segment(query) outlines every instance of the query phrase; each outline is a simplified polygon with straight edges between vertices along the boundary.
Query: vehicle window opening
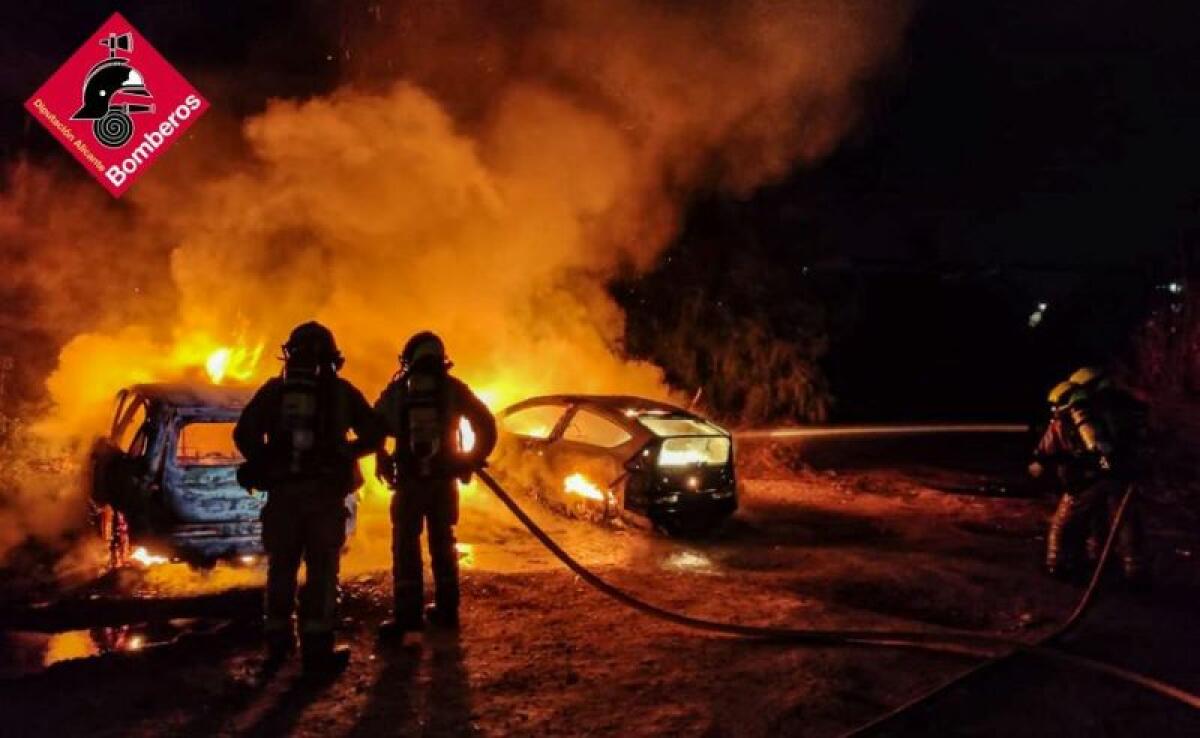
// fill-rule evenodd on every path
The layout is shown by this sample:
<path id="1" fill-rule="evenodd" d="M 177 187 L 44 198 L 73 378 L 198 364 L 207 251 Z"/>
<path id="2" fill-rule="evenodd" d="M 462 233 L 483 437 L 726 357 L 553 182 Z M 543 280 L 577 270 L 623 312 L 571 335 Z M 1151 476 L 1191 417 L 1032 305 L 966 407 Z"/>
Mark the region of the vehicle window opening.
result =
<path id="1" fill-rule="evenodd" d="M 563 433 L 562 439 L 607 448 L 613 448 L 627 442 L 633 436 L 618 425 L 599 415 L 585 409 L 580 409 L 574 414 Z"/>
<path id="2" fill-rule="evenodd" d="M 686 436 L 727 436 L 728 434 L 720 428 L 709 422 L 698 418 L 651 416 L 642 415 L 637 418 L 638 422 L 659 437 Z"/>
<path id="3" fill-rule="evenodd" d="M 502 421 L 503 427 L 509 432 L 515 435 L 538 439 L 546 439 L 552 434 L 565 409 L 562 405 L 539 405 L 518 410 L 505 416 Z"/>
<path id="4" fill-rule="evenodd" d="M 180 429 L 176 450 L 176 463 L 181 466 L 220 466 L 238 463 L 243 459 L 233 443 L 234 422 L 207 422 L 199 421 L 185 424 Z"/>
<path id="5" fill-rule="evenodd" d="M 147 433 L 146 426 L 147 416 L 146 403 L 136 399 L 131 405 L 125 408 L 124 415 L 117 423 L 114 443 L 119 450 L 131 456 L 141 456 L 145 451 Z"/>

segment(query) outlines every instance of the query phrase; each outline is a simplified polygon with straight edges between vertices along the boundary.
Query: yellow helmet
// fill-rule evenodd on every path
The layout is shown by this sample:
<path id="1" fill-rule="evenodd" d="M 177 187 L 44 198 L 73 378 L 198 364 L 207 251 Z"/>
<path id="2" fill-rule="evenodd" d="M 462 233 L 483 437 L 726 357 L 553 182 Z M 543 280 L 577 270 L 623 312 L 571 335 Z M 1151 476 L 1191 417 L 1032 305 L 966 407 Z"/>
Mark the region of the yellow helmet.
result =
<path id="1" fill-rule="evenodd" d="M 1050 391 L 1047 397 L 1047 400 L 1051 406 L 1057 407 L 1063 405 L 1073 392 L 1078 389 L 1077 385 L 1070 381 L 1063 381 L 1054 386 Z"/>
<path id="2" fill-rule="evenodd" d="M 1104 370 L 1094 366 L 1085 366 L 1078 369 L 1070 376 L 1068 381 L 1080 387 L 1092 390 L 1107 387 L 1109 383 L 1109 379 Z"/>

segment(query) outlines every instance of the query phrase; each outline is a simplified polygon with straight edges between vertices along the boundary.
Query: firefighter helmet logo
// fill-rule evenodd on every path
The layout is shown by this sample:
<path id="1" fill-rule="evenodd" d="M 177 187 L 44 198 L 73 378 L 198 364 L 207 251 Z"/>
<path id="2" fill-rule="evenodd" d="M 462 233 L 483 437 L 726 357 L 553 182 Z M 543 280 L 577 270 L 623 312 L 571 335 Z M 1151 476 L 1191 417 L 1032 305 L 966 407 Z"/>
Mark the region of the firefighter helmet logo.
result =
<path id="1" fill-rule="evenodd" d="M 82 105 L 71 120 L 92 120 L 93 134 L 100 143 L 110 148 L 121 148 L 134 134 L 134 124 L 130 114 L 154 112 L 154 103 L 135 103 L 130 98 L 151 98 L 143 77 L 131 64 L 127 57 L 118 56 L 118 51 L 131 52 L 133 45 L 132 35 L 128 33 L 118 35 L 111 33 L 99 44 L 108 48 L 108 56 L 93 67 L 84 81 L 82 92 Z"/>
<path id="2" fill-rule="evenodd" d="M 143 175 L 166 149 L 183 138 L 191 125 L 205 112 L 209 103 L 121 14 L 115 14 L 99 27 L 26 102 L 26 108 L 112 195 L 121 196 L 136 179 Z"/>

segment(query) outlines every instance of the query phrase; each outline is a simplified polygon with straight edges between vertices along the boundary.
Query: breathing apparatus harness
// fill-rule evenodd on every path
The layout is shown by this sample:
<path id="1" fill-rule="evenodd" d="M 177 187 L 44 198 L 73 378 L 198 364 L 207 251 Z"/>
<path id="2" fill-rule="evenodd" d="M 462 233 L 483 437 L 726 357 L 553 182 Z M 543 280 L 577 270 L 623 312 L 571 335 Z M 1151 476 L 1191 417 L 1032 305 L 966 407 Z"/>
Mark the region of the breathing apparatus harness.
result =
<path id="1" fill-rule="evenodd" d="M 282 348 L 283 357 L 282 386 L 275 424 L 279 439 L 286 450 L 286 476 L 294 477 L 322 470 L 328 463 L 330 456 L 336 454 L 336 445 L 341 441 L 331 427 L 335 423 L 336 399 L 336 375 L 344 364 L 344 357 L 338 350 L 329 330 L 314 321 L 296 328 Z"/>
<path id="2" fill-rule="evenodd" d="M 424 331 L 410 338 L 400 355 L 400 370 L 393 379 L 393 384 L 398 387 L 395 412 L 401 437 L 395 450 L 396 467 L 422 480 L 438 476 L 459 476 L 462 462 L 456 458 L 451 442 L 452 418 L 448 372 L 453 365 L 446 355 L 444 343 L 434 332 Z"/>

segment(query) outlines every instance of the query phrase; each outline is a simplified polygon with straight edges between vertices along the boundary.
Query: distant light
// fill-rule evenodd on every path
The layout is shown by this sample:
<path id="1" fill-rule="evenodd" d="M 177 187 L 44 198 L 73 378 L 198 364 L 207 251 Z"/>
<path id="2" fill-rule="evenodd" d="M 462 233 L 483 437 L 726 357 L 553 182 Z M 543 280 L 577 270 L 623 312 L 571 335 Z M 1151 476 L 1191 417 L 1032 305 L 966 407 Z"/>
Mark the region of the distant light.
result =
<path id="1" fill-rule="evenodd" d="M 1167 284 L 1167 289 L 1170 293 L 1175 294 L 1180 294 L 1184 291 L 1184 287 L 1182 283 L 1178 282 L 1171 282 Z"/>
<path id="2" fill-rule="evenodd" d="M 1045 311 L 1048 309 L 1048 302 L 1038 302 L 1036 304 L 1035 311 L 1028 317 L 1028 324 L 1031 329 L 1036 328 L 1043 320 Z"/>

